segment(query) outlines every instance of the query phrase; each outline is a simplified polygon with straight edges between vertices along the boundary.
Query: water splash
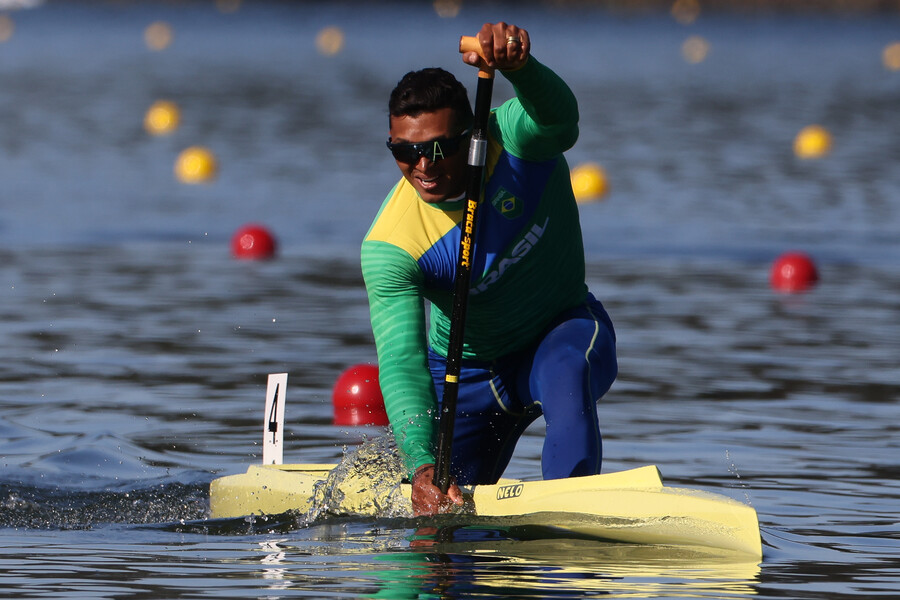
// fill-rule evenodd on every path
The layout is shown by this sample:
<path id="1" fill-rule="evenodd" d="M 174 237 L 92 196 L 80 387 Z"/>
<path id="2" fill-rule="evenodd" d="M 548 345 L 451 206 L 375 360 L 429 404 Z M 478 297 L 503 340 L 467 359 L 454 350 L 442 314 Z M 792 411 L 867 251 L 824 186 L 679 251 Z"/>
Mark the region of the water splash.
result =
<path id="1" fill-rule="evenodd" d="M 353 449 L 344 448 L 344 457 L 328 474 L 314 485 L 309 507 L 305 512 L 292 510 L 280 514 L 250 515 L 244 517 L 173 522 L 162 524 L 160 528 L 172 531 L 218 535 L 237 535 L 286 533 L 302 529 L 325 527 L 341 527 L 347 523 L 357 523 L 360 517 L 377 520 L 381 523 L 403 521 L 413 517 L 408 494 L 401 486 L 405 473 L 393 437 L 389 435 L 365 440 Z"/>
<path id="2" fill-rule="evenodd" d="M 180 521 L 203 518 L 208 514 L 207 486 L 203 483 L 192 483 L 168 482 L 135 489 L 107 491 L 86 491 L 5 483 L 0 483 L 0 528 L 80 530 L 113 523 L 126 524 L 141 524 Z"/>
<path id="3" fill-rule="evenodd" d="M 392 435 L 387 435 L 364 441 L 360 446 L 349 451 L 345 450 L 344 458 L 329 474 L 327 478 L 316 484 L 311 506 L 306 515 L 306 522 L 311 523 L 327 515 L 344 515 L 351 514 L 373 516 L 381 518 L 404 517 L 412 516 L 409 499 L 402 494 L 401 485 L 405 473 Z"/>
<path id="4" fill-rule="evenodd" d="M 735 462 L 732 459 L 729 450 L 725 449 L 725 459 L 729 462 L 728 471 L 733 474 L 737 482 L 733 487 L 739 488 L 742 490 L 745 500 L 748 505 L 753 506 L 753 503 L 749 493 L 749 486 L 742 479 Z"/>

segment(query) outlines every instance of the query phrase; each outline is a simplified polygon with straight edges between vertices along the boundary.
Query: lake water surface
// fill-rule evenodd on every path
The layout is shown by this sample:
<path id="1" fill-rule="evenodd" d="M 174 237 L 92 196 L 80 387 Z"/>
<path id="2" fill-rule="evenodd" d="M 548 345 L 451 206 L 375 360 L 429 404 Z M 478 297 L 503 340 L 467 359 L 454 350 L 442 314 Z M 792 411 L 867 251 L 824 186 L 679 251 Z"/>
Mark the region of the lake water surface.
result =
<path id="1" fill-rule="evenodd" d="M 687 27 L 665 15 L 637 17 L 585 10 L 508 6 L 464 7 L 456 18 L 439 18 L 429 4 L 246 3 L 235 13 L 219 12 L 213 3 L 59 3 L 7 13 L 16 27 L 0 53 L 0 596 L 21 598 L 304 597 L 311 598 L 900 597 L 900 360 L 900 74 L 882 67 L 881 50 L 900 37 L 900 16 L 820 18 L 703 16 Z M 385 148 L 387 94 L 404 72 L 424 66 L 445 66 L 474 87 L 474 73 L 457 59 L 456 38 L 500 18 L 530 29 L 536 56 L 564 76 L 580 98 L 582 133 L 569 162 L 599 161 L 608 172 L 613 190 L 603 202 L 581 205 L 590 286 L 616 321 L 621 375 L 600 406 L 606 472 L 656 463 L 668 484 L 715 491 L 752 504 L 759 513 L 765 552 L 760 565 L 669 549 L 565 540 L 451 539 L 425 550 L 411 545 L 416 524 L 400 519 L 293 518 L 209 521 L 208 482 L 259 461 L 266 374 L 289 372 L 286 460 L 329 463 L 383 429 L 334 427 L 330 396 L 335 379 L 347 366 L 375 360 L 358 257 L 360 239 L 398 173 Z M 803 250 L 815 258 L 822 281 L 806 295 L 780 295 L 768 287 L 771 262 L 788 250 Z M 270 262 L 235 261 L 228 252 L 231 234 L 248 221 L 266 224 L 281 243 L 279 256 Z M 219 159 L 220 175 L 208 185 L 184 186 L 171 175 L 177 152 L 193 144 L 207 145 Z M 834 136 L 834 151 L 821 160 L 799 161 L 790 150 L 796 132 L 810 123 L 823 123 Z M 141 129 L 144 111 L 160 97 L 179 103 L 183 125 L 169 137 L 151 137 Z M 537 478 L 542 438 L 539 423 L 521 441 L 507 476 Z M 147 49 L 143 30 L 157 19 L 170 23 L 175 40 L 164 52 Z M 314 37 L 326 26 L 340 26 L 346 44 L 336 56 L 319 54 Z M 682 42 L 693 34 L 710 43 L 706 61 L 690 65 L 681 55 Z M 494 88 L 498 104 L 511 93 L 502 78 Z"/>

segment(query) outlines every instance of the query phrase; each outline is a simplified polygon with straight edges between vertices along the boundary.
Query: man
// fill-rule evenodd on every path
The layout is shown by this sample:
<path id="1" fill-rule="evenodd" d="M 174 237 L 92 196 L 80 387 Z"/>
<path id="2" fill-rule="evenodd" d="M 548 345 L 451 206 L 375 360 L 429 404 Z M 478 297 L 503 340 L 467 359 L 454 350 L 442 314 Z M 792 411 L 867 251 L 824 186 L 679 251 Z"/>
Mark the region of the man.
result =
<path id="1" fill-rule="evenodd" d="M 563 80 L 531 56 L 528 31 L 502 22 L 484 25 L 477 36 L 487 62 L 511 82 L 517 96 L 491 112 L 484 190 L 478 215 L 450 471 L 458 484 L 494 484 L 507 466 L 520 434 L 542 413 L 547 427 L 541 459 L 544 479 L 599 474 L 602 452 L 596 405 L 617 375 L 614 329 L 604 309 L 586 289 L 582 235 L 568 167 L 562 155 L 577 139 L 578 104 Z M 388 195 L 363 242 L 361 256 L 387 414 L 411 480 L 413 509 L 417 515 L 436 514 L 462 503 L 460 489 L 453 483 L 445 496 L 433 483 L 438 405 L 443 389 L 453 289 L 466 189 L 467 151 L 473 116 L 465 88 L 450 74 L 438 68 L 407 73 L 391 94 L 389 103 L 390 149 L 403 176 Z M 463 55 L 464 62 L 479 67 L 480 56 L 472 51 Z M 431 302 L 427 336 L 424 300 Z"/>

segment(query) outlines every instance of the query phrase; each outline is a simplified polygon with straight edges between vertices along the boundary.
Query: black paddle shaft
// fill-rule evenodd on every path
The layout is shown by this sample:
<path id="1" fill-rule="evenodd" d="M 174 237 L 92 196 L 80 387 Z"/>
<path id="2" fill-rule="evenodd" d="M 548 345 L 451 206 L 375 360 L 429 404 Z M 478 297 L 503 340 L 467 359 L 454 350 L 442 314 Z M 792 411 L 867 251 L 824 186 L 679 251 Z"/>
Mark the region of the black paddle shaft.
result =
<path id="1" fill-rule="evenodd" d="M 465 321 L 471 277 L 477 212 L 482 190 L 484 170 L 487 151 L 487 130 L 493 83 L 493 78 L 480 75 L 477 85 L 473 127 L 468 159 L 466 203 L 460 226 L 461 235 L 455 280 L 445 377 L 440 413 L 440 420 L 435 471 L 433 482 L 445 495 L 449 488 L 452 445 L 463 345 Z"/>

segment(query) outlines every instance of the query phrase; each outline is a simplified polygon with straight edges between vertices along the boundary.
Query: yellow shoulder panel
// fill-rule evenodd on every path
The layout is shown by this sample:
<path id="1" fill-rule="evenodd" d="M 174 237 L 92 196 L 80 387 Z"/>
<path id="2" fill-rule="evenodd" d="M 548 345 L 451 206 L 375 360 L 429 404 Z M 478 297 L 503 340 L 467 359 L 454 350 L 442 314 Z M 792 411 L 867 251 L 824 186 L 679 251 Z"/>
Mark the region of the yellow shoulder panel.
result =
<path id="1" fill-rule="evenodd" d="M 373 225 L 365 241 L 380 241 L 389 243 L 404 250 L 417 260 L 459 223 L 462 217 L 461 203 L 453 201 L 454 210 L 447 210 L 437 205 L 424 202 L 409 182 L 403 179 L 397 186 L 392 196 L 388 199 L 377 220 Z"/>

